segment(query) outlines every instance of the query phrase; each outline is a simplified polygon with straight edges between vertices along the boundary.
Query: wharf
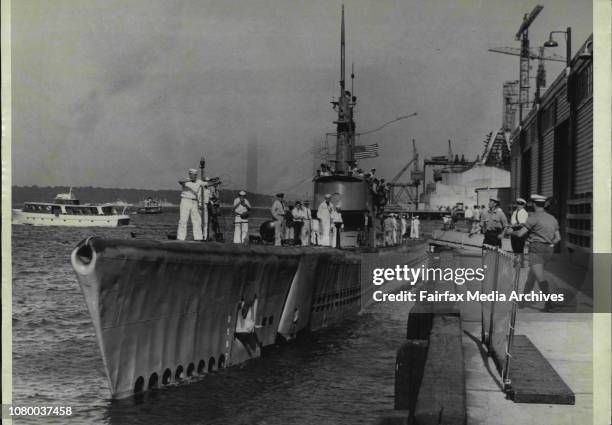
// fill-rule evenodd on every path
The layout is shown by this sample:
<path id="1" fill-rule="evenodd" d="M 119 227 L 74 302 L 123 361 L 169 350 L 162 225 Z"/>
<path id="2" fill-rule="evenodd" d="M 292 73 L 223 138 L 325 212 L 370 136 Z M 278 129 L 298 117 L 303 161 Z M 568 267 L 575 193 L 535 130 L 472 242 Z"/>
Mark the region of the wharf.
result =
<path id="1" fill-rule="evenodd" d="M 434 303 L 434 325 L 423 316 L 425 306 L 412 303 L 407 329 L 407 339 L 398 351 L 396 370 L 396 389 L 395 410 L 380 418 L 378 424 L 409 424 L 411 414 L 419 424 L 438 423 L 478 425 L 498 424 L 549 425 L 592 424 L 593 410 L 593 349 L 592 294 L 577 275 L 576 267 L 566 264 L 560 274 L 559 264 L 552 264 L 548 277 L 558 290 L 576 295 L 571 312 L 544 312 L 544 302 L 536 303 L 517 309 L 515 328 L 514 353 L 516 357 L 510 359 L 510 378 L 514 389 L 521 382 L 529 388 L 538 387 L 535 392 L 521 393 L 523 400 L 536 401 L 532 396 L 538 397 L 539 402 L 514 402 L 504 393 L 502 378 L 493 358 L 482 341 L 481 303 L 472 301 Z M 476 268 L 482 265 L 482 254 L 478 251 L 463 249 L 453 249 L 430 255 L 430 266 Z M 437 282 L 423 283 L 412 290 L 448 291 L 458 294 L 483 290 L 481 283 L 473 281 L 460 285 Z M 530 354 L 519 361 L 519 342 L 529 339 L 542 356 Z M 561 402 L 559 396 L 570 394 L 572 404 L 548 404 Z M 520 282 L 518 292 L 522 294 L 524 282 Z M 439 352 L 446 353 L 445 360 L 441 360 Z M 563 381 L 569 388 L 564 394 Z M 546 371 L 551 366 L 559 377 L 553 371 Z M 532 375 L 528 370 L 538 371 Z"/>
<path id="2" fill-rule="evenodd" d="M 463 326 L 464 335 L 462 339 L 465 373 L 465 385 L 467 396 L 467 421 L 468 425 L 493 424 L 554 425 L 587 424 L 592 423 L 593 396 L 592 329 L 592 315 L 587 313 L 518 313 L 516 334 L 526 334 L 575 394 L 575 405 L 516 403 L 508 399 L 501 389 L 502 384 L 492 358 L 487 356 L 480 342 L 480 317 L 469 316 L 462 308 Z"/>
<path id="3" fill-rule="evenodd" d="M 492 424 L 555 425 L 592 423 L 593 395 L 593 361 L 592 356 L 593 338 L 592 313 L 545 313 L 540 311 L 543 303 L 537 304 L 530 308 L 518 309 L 516 321 L 516 335 L 526 335 L 575 394 L 575 405 L 516 403 L 506 397 L 502 390 L 502 382 L 492 357 L 487 356 L 486 349 L 480 342 L 481 328 L 481 316 L 479 303 L 465 302 L 457 305 L 461 312 L 463 334 L 462 343 L 464 358 L 465 386 L 467 398 L 467 421 L 468 425 Z M 459 255 L 455 251 L 452 256 L 464 267 L 472 267 L 480 261 L 480 256 L 476 255 L 471 256 Z M 457 286 L 457 293 L 479 289 L 474 285 Z M 569 288 L 576 286 L 565 282 Z M 519 286 L 519 293 L 524 289 Z"/>

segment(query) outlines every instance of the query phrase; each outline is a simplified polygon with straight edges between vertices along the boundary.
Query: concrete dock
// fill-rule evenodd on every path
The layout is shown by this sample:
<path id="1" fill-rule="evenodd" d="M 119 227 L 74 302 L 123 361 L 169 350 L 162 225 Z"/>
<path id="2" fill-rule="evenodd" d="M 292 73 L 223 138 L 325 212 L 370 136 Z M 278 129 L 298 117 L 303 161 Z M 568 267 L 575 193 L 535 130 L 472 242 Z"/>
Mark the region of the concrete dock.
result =
<path id="1" fill-rule="evenodd" d="M 575 405 L 560 405 L 516 403 L 508 399 L 502 391 L 502 383 L 492 358 L 488 356 L 480 341 L 480 319 L 470 315 L 462 309 L 463 327 L 464 334 L 462 342 L 464 357 L 468 424 L 472 425 L 481 424 L 566 425 L 592 424 L 593 393 L 592 332 L 592 315 L 587 313 L 518 313 L 516 333 L 527 335 L 575 394 Z"/>
<path id="2" fill-rule="evenodd" d="M 467 302 L 457 304 L 461 312 L 463 335 L 462 341 L 465 370 L 465 384 L 467 395 L 467 424 L 472 425 L 484 424 L 561 425 L 592 424 L 593 394 L 593 330 L 591 313 L 543 313 L 543 303 L 517 309 L 515 335 L 526 335 L 575 394 L 575 405 L 516 403 L 506 397 L 502 390 L 502 380 L 491 357 L 487 355 L 486 349 L 481 343 L 481 316 L 479 303 Z M 478 256 L 468 257 L 454 254 L 455 260 L 463 266 L 472 266 L 480 260 Z M 475 285 L 458 286 L 458 293 L 478 289 Z M 512 362 L 510 368 L 512 374 Z"/>
<path id="3" fill-rule="evenodd" d="M 482 340 L 482 304 L 476 301 L 466 301 L 454 303 L 436 303 L 433 309 L 438 325 L 447 321 L 448 315 L 458 315 L 460 325 L 449 326 L 448 333 L 457 328 L 461 336 L 455 344 L 459 344 L 453 356 L 450 349 L 432 338 L 435 333 L 423 312 L 424 306 L 415 306 L 411 313 L 419 332 L 411 332 L 410 317 L 408 325 L 408 338 L 398 351 L 396 382 L 396 410 L 380 420 L 379 424 L 421 423 L 418 416 L 426 412 L 439 413 L 440 419 L 425 418 L 425 423 L 465 423 L 469 424 L 576 425 L 593 423 L 593 315 L 588 311 L 592 304 L 592 296 L 584 290 L 583 279 L 572 279 L 573 273 L 563 275 L 565 282 L 556 281 L 556 289 L 575 294 L 577 303 L 572 304 L 573 312 L 544 312 L 544 302 L 534 303 L 517 309 L 515 328 L 514 358 L 510 358 L 510 379 L 515 398 L 524 402 L 515 402 L 504 392 L 500 369 Z M 429 260 L 442 267 L 477 268 L 483 261 L 480 251 L 455 250 L 432 255 Z M 463 285 L 425 283 L 414 290 L 450 290 L 458 294 L 483 290 L 481 282 L 471 282 Z M 434 354 L 441 348 L 451 357 L 462 357 L 461 366 L 447 367 L 453 359 L 441 364 Z M 414 368 L 427 370 L 428 365 L 439 371 L 446 370 L 444 379 L 426 377 L 409 369 Z M 426 398 L 432 385 L 440 391 L 433 407 L 423 409 L 422 396 Z M 530 342 L 533 349 L 521 352 L 518 340 Z M 464 382 L 464 387 L 452 386 L 452 394 L 447 393 L 457 378 Z M 425 360 L 419 360 L 421 349 L 419 344 L 425 344 Z M 465 416 L 448 414 L 463 409 Z M 504 331 L 499 328 L 497 339 L 504 338 Z M 462 392 L 466 395 L 462 401 L 454 395 Z M 517 291 L 522 294 L 523 286 L 522 282 Z M 517 388 L 524 390 L 519 398 Z M 509 311 L 506 303 L 501 309 Z"/>

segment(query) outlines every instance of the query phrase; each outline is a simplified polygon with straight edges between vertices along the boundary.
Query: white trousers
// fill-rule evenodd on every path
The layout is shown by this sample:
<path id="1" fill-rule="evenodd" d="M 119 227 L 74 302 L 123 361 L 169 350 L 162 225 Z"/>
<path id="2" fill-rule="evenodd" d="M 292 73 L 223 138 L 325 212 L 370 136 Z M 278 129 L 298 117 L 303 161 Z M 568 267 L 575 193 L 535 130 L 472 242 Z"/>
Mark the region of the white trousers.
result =
<path id="1" fill-rule="evenodd" d="M 205 204 L 203 210 L 202 222 L 203 234 L 203 239 L 206 240 L 208 239 L 208 234 L 209 234 L 208 230 L 209 224 L 209 219 L 208 206 L 209 205 Z"/>
<path id="2" fill-rule="evenodd" d="M 234 222 L 234 234 L 233 243 L 246 243 L 248 239 L 248 219 L 242 219 L 238 216 L 236 216 Z"/>
<path id="3" fill-rule="evenodd" d="M 310 225 L 310 236 L 311 244 L 317 246 L 315 245 L 319 245 L 319 220 L 317 219 L 312 219 Z"/>
<path id="4" fill-rule="evenodd" d="M 185 240 L 187 235 L 187 225 L 190 217 L 192 223 L 194 240 L 203 240 L 202 227 L 202 223 L 199 209 L 198 201 L 194 199 L 181 198 L 180 207 L 180 211 L 177 235 L 177 240 Z"/>
<path id="5" fill-rule="evenodd" d="M 331 227 L 331 223 L 329 219 L 321 219 L 320 222 L 320 232 L 319 239 L 320 245 L 325 246 L 332 246 L 332 243 L 330 239 Z"/>
<path id="6" fill-rule="evenodd" d="M 275 232 L 275 246 L 281 246 L 282 244 L 282 239 L 284 235 L 285 231 L 285 222 L 284 218 L 280 219 L 276 219 L 274 222 Z"/>
<path id="7" fill-rule="evenodd" d="M 308 246 L 310 241 L 310 222 L 309 220 L 305 220 L 303 225 L 301 229 L 301 232 L 300 237 L 302 246 Z"/>

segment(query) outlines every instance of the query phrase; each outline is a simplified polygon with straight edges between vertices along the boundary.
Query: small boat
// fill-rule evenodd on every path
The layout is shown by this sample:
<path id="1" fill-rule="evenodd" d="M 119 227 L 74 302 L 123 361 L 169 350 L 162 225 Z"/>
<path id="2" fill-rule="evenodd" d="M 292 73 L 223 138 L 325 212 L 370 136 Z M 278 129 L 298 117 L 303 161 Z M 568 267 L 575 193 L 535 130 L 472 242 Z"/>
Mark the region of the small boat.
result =
<path id="1" fill-rule="evenodd" d="M 130 218 L 124 211 L 119 212 L 116 206 L 109 204 L 81 204 L 79 200 L 75 197 L 70 189 L 69 193 L 61 193 L 56 196 L 53 202 L 26 202 L 21 210 L 17 209 L 13 209 L 13 224 L 25 224 L 37 226 L 60 226 L 83 227 L 115 227 L 129 224 Z"/>
<path id="2" fill-rule="evenodd" d="M 137 208 L 137 214 L 160 214 L 163 212 L 161 202 L 152 198 L 148 198 L 144 200 L 142 205 Z"/>

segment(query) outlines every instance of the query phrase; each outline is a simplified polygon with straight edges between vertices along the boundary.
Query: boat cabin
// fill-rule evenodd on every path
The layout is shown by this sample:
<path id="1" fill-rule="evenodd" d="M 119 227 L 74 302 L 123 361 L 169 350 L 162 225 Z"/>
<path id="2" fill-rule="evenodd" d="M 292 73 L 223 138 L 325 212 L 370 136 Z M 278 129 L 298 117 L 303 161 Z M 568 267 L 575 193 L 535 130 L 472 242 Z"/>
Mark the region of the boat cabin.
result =
<path id="1" fill-rule="evenodd" d="M 115 215 L 120 214 L 114 206 L 95 206 L 79 205 L 77 199 L 76 204 L 65 204 L 59 203 L 55 204 L 30 202 L 24 204 L 23 212 L 49 214 L 60 215 L 58 214 L 73 215 Z"/>

